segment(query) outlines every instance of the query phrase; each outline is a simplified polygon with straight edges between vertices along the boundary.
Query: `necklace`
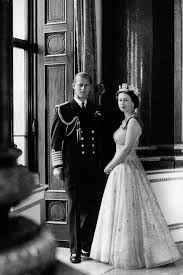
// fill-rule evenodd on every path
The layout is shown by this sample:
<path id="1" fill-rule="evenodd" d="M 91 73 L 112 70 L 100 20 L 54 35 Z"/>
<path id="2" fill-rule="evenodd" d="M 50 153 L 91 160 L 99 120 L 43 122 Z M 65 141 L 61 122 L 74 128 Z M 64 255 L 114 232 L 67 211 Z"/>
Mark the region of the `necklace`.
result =
<path id="1" fill-rule="evenodd" d="M 125 117 L 125 118 L 122 122 L 122 123 L 120 127 L 124 129 L 126 128 L 127 124 L 129 119 L 135 115 L 135 113 L 133 113 L 127 117 Z"/>
<path id="2" fill-rule="evenodd" d="M 125 118 L 126 121 L 131 117 L 135 115 L 135 112 L 134 112 L 130 114 L 126 117 Z"/>

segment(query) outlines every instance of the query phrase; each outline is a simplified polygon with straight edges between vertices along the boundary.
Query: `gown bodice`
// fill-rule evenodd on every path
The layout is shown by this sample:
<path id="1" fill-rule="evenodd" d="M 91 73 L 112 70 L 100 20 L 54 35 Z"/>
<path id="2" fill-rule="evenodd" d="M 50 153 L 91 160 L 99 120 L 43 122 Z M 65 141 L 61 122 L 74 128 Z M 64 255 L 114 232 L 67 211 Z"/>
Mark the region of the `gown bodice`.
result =
<path id="1" fill-rule="evenodd" d="M 131 118 L 133 117 L 136 118 L 135 116 L 131 116 L 128 120 L 123 120 L 121 125 L 120 126 L 114 133 L 113 138 L 116 145 L 116 152 L 117 152 L 122 149 L 121 148 L 125 146 L 126 137 L 127 131 L 127 126 L 130 119 Z M 142 133 L 142 129 L 140 124 L 138 123 L 136 127 L 138 127 L 137 129 L 137 133 L 135 137 L 134 138 L 134 142 L 131 149 L 131 154 L 129 155 L 135 154 L 138 146 L 140 137 Z"/>

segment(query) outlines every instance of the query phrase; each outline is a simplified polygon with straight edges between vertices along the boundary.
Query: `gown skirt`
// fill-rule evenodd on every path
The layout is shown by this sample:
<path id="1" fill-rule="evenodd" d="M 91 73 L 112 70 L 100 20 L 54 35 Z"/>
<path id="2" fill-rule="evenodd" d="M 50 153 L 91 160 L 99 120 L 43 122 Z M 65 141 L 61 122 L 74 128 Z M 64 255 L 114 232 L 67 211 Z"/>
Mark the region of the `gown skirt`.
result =
<path id="1" fill-rule="evenodd" d="M 113 169 L 108 178 L 101 205 L 92 245 L 91 250 L 90 257 L 96 260 L 112 265 L 116 268 L 126 269 L 149 268 L 166 264 L 171 263 L 179 259 L 180 255 L 163 215 L 161 211 L 156 198 L 149 183 L 146 173 L 139 159 L 136 155 L 129 156 L 125 162 L 120 164 Z"/>

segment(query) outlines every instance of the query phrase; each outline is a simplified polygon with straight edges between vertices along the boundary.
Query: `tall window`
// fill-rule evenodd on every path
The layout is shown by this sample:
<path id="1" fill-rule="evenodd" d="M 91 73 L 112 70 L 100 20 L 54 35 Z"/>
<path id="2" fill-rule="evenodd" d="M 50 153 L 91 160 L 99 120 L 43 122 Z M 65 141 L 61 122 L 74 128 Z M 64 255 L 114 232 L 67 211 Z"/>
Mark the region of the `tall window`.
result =
<path id="1" fill-rule="evenodd" d="M 36 30 L 35 26 L 36 18 L 35 16 L 36 12 L 35 4 L 36 0 L 13 0 L 13 134 L 14 142 L 22 151 L 22 155 L 19 157 L 18 162 L 29 167 L 29 169 L 36 170 L 37 157 L 36 156 L 36 118 L 37 114 L 36 109 L 36 74 L 35 70 L 36 66 Z"/>

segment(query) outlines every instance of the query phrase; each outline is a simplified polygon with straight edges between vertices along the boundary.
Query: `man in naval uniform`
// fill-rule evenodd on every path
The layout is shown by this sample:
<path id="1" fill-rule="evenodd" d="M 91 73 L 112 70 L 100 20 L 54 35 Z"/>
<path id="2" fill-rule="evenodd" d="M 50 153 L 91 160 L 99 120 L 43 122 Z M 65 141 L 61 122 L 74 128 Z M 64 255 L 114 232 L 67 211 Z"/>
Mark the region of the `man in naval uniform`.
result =
<path id="1" fill-rule="evenodd" d="M 101 114 L 99 106 L 89 102 L 88 97 L 92 82 L 91 77 L 86 73 L 82 72 L 75 75 L 73 83 L 74 99 L 69 102 L 56 106 L 53 121 L 51 133 L 52 162 L 53 166 L 53 174 L 59 179 L 63 179 L 65 188 L 68 196 L 69 206 L 68 216 L 69 222 L 70 249 L 71 253 L 70 260 L 73 264 L 81 262 L 81 256 L 89 256 L 90 249 L 96 224 L 103 188 L 103 174 L 102 151 Z"/>

